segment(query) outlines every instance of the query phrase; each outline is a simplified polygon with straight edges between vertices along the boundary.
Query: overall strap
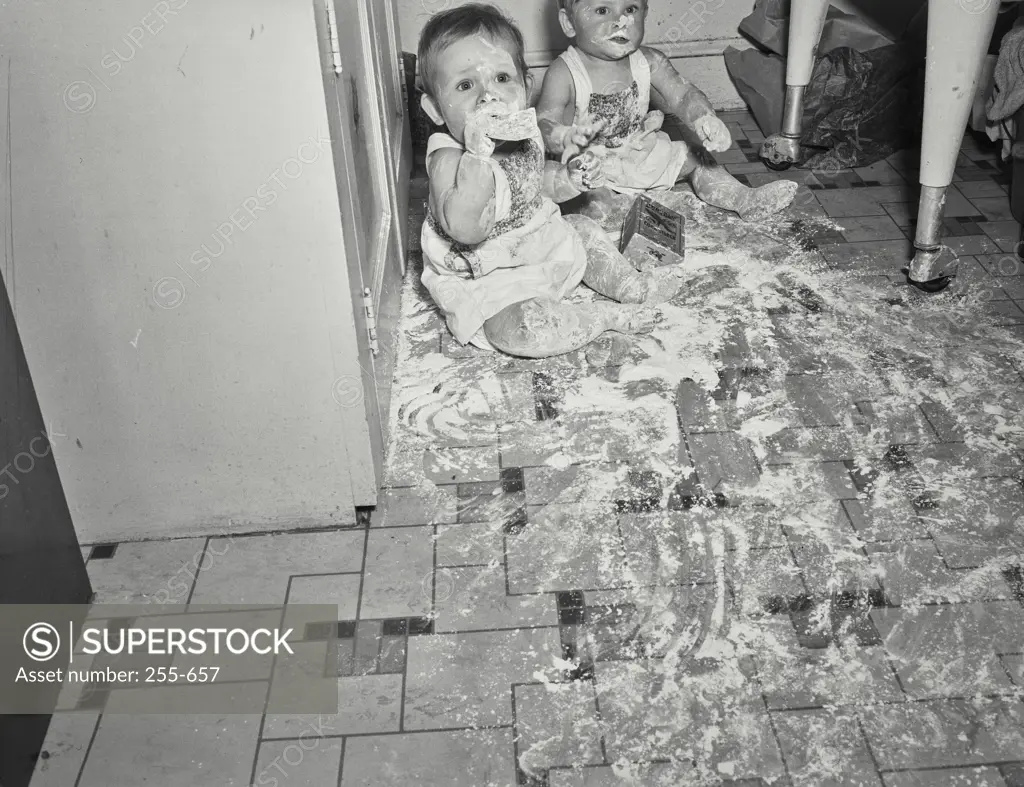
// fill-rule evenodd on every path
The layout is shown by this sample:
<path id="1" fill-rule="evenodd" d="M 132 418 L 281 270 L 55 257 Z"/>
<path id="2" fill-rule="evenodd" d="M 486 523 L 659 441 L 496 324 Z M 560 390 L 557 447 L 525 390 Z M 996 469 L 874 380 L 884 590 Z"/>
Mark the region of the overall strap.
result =
<path id="1" fill-rule="evenodd" d="M 588 72 L 576 48 L 571 46 L 560 57 L 569 69 L 574 83 L 576 105 L 574 123 L 578 123 L 589 111 L 590 100 L 593 90 L 592 82 Z"/>
<path id="2" fill-rule="evenodd" d="M 639 105 L 642 113 L 646 113 L 650 108 L 651 82 L 651 70 L 649 62 L 642 50 L 638 49 L 630 57 L 630 65 L 633 77 L 638 87 L 639 95 Z"/>

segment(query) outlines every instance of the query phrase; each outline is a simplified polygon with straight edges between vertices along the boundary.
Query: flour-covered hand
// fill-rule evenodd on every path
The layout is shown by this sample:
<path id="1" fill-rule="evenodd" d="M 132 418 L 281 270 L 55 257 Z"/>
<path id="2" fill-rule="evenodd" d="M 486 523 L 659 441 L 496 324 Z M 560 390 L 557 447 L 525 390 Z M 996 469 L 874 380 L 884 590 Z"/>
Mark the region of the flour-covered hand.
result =
<path id="1" fill-rule="evenodd" d="M 714 115 L 706 115 L 694 121 L 694 129 L 705 148 L 711 153 L 726 151 L 732 144 L 731 134 L 724 122 Z"/>
<path id="2" fill-rule="evenodd" d="M 588 191 L 599 188 L 606 183 L 606 177 L 604 171 L 602 158 L 588 150 L 570 160 L 567 165 L 569 180 L 578 191 Z"/>
<path id="3" fill-rule="evenodd" d="M 606 121 L 602 119 L 594 119 L 589 115 L 581 118 L 581 122 L 565 128 L 562 162 L 566 163 L 594 142 L 606 125 Z"/>
<path id="4" fill-rule="evenodd" d="M 665 117 L 663 112 L 659 110 L 651 110 L 646 115 L 643 122 L 643 128 L 645 133 L 652 133 L 662 129 Z"/>

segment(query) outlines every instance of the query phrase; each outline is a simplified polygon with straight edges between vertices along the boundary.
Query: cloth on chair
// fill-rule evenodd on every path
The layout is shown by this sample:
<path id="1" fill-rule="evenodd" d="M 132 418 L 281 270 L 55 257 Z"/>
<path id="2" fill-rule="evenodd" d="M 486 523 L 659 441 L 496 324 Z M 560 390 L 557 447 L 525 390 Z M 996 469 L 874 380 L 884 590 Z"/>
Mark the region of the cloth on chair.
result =
<path id="1" fill-rule="evenodd" d="M 864 51 L 892 44 L 894 40 L 854 14 L 847 13 L 831 5 L 827 10 L 825 20 L 817 47 L 818 54 L 822 55 L 843 45 Z M 756 0 L 753 11 L 739 23 L 739 31 L 762 47 L 777 55 L 785 56 L 788 44 L 788 22 L 790 10 L 790 0 Z"/>
<path id="2" fill-rule="evenodd" d="M 994 88 L 987 102 L 986 113 L 989 120 L 993 122 L 1004 121 L 1016 113 L 1024 104 L 1024 26 L 1019 22 L 1003 37 L 994 73 Z"/>
<path id="3" fill-rule="evenodd" d="M 920 130 L 923 74 L 915 57 L 901 45 L 891 45 L 863 52 L 847 47 L 839 47 L 816 59 L 810 83 L 807 87 L 803 107 L 801 144 L 803 153 L 809 157 L 800 166 L 830 170 L 868 166 L 903 148 L 910 147 Z M 753 50 L 737 50 L 730 47 L 724 53 L 727 70 L 764 133 L 774 133 L 781 127 L 785 90 L 785 59 Z"/>

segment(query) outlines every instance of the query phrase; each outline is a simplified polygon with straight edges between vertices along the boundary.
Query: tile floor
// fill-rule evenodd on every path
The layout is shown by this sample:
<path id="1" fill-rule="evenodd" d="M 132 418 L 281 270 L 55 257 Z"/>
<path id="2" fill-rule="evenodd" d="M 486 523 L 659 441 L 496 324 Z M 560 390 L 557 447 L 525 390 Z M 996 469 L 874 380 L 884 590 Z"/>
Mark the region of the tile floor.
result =
<path id="1" fill-rule="evenodd" d="M 383 504 L 362 527 L 331 532 L 94 546 L 86 552 L 98 602 L 326 602 L 338 605 L 340 710 L 328 718 L 59 716 L 55 720 L 32 787 L 439 785 L 450 787 L 669 785 L 1024 785 L 1024 488 L 1021 481 L 1024 438 L 1024 269 L 1012 253 L 1019 236 L 1008 206 L 1008 179 L 989 144 L 966 139 L 946 208 L 946 242 L 962 256 L 961 276 L 941 295 L 923 295 L 903 280 L 915 215 L 915 153 L 833 176 L 805 171 L 770 173 L 755 159 L 760 136 L 746 113 L 728 113 L 736 143 L 722 161 L 753 186 L 784 176 L 802 183 L 794 208 L 771 222 L 752 226 L 695 203 L 685 189 L 662 200 L 686 214 L 688 288 L 663 311 L 663 322 L 616 366 L 593 366 L 583 353 L 543 362 L 497 357 L 454 345 L 415 279 L 407 282 L 393 416 L 394 434 Z"/>

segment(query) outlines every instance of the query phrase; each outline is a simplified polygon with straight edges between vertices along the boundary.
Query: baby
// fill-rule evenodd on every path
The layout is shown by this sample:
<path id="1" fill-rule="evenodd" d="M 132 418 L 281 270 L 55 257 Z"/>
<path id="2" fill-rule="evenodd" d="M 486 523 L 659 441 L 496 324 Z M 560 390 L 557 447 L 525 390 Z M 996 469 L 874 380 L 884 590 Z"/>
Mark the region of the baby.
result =
<path id="1" fill-rule="evenodd" d="M 688 179 L 697 197 L 711 205 L 737 212 L 744 219 L 759 220 L 790 205 L 798 185 L 782 180 L 753 190 L 736 180 L 705 152 L 725 151 L 731 144 L 730 134 L 701 91 L 681 77 L 663 52 L 640 45 L 644 39 L 648 0 L 559 0 L 559 19 L 562 30 L 574 43 L 547 71 L 537 109 L 547 149 L 567 161 L 584 148 L 602 157 L 606 185 L 585 195 L 581 212 L 600 220 L 607 229 L 618 229 L 635 193 L 673 187 L 678 180 Z M 661 130 L 664 114 L 660 111 L 648 111 L 651 100 L 688 126 L 703 149 L 691 149 L 686 143 L 672 140 Z"/>
<path id="2" fill-rule="evenodd" d="M 652 331 L 656 320 L 653 304 L 669 300 L 683 284 L 678 266 L 640 273 L 617 251 L 594 220 L 578 215 L 563 218 L 557 205 L 603 183 L 599 162 L 591 155 L 580 155 L 567 165 L 547 160 L 535 112 L 527 107 L 527 70 L 523 38 L 517 27 L 493 6 L 471 3 L 434 15 L 423 30 L 418 51 L 426 114 L 448 133 L 435 133 L 429 138 L 426 165 L 429 182 L 428 216 L 422 230 L 423 282 L 458 341 L 523 357 L 549 357 L 582 348 L 607 331 L 630 334 Z M 581 281 L 611 300 L 582 305 L 561 302 Z"/>

